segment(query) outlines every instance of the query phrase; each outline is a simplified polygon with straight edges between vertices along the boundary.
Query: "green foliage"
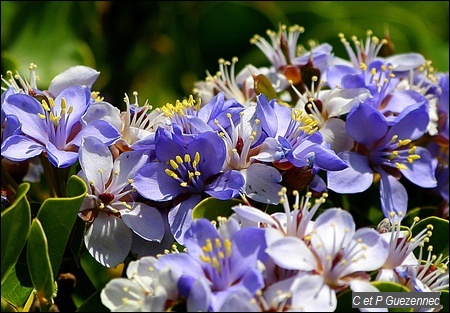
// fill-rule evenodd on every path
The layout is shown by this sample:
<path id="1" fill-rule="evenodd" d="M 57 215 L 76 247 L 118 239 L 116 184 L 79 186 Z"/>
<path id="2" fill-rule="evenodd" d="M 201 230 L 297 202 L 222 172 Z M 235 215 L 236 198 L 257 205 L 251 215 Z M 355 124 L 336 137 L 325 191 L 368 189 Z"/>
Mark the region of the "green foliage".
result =
<path id="1" fill-rule="evenodd" d="M 14 267 L 25 244 L 29 232 L 31 215 L 29 203 L 26 198 L 26 194 L 31 186 L 27 183 L 23 183 L 19 187 L 16 200 L 8 209 L 2 212 L 1 217 L 1 278 L 2 284 L 10 272 Z"/>
<path id="2" fill-rule="evenodd" d="M 192 214 L 193 218 L 196 219 L 202 218 L 206 218 L 212 221 L 213 220 L 217 221 L 217 217 L 226 217 L 230 216 L 233 212 L 231 207 L 242 203 L 242 202 L 236 199 L 226 200 L 220 200 L 210 197 L 203 200 L 198 204 L 194 208 Z"/>
<path id="3" fill-rule="evenodd" d="M 52 268 L 49 256 L 49 253 L 46 235 L 39 219 L 35 218 L 32 222 L 30 230 L 30 234 L 27 245 L 27 261 L 32 282 L 39 299 L 41 306 L 46 306 L 51 305 L 51 300 L 54 296 L 55 289 L 55 285 Z"/>
<path id="4" fill-rule="evenodd" d="M 42 305 L 50 305 L 56 289 L 56 275 L 58 271 L 79 209 L 87 191 L 85 183 L 77 176 L 72 176 L 68 181 L 66 190 L 67 198 L 49 198 L 42 204 L 36 217 L 31 220 L 30 205 L 26 197 L 31 185 L 26 182 L 19 186 L 16 200 L 1 215 L 2 223 L 2 301 L 8 303 L 16 308 L 20 308 L 24 306 L 27 299 L 33 298 L 33 290 L 35 290 Z"/>

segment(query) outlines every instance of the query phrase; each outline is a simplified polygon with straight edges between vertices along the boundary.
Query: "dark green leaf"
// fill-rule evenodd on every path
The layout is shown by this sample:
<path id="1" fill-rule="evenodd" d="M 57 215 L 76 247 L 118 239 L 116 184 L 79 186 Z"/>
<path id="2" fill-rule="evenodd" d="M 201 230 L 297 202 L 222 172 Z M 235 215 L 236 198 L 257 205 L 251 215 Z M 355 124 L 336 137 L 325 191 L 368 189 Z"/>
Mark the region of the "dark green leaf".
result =
<path id="1" fill-rule="evenodd" d="M 30 227 L 31 219 L 31 215 L 30 206 L 27 200 L 26 195 L 30 187 L 30 183 L 24 183 L 19 186 L 16 199 L 9 208 L 1 213 L 1 280 L 2 286 L 7 275 L 14 267 L 25 244 Z"/>
<path id="2" fill-rule="evenodd" d="M 49 254 L 52 266 L 52 271 L 54 275 L 58 274 L 59 267 L 61 263 L 68 240 L 76 219 L 77 215 L 85 196 L 87 189 L 86 185 L 82 179 L 77 176 L 71 176 L 67 184 L 66 192 L 67 198 L 49 198 L 43 203 L 38 213 L 37 217 L 41 223 L 47 237 L 48 242 Z M 55 276 L 53 280 L 57 280 Z"/>
<path id="3" fill-rule="evenodd" d="M 27 260 L 31 278 L 34 287 L 37 292 L 38 297 L 42 305 L 48 304 L 44 300 L 50 301 L 53 297 L 55 291 L 55 284 L 48 251 L 47 239 L 42 226 L 39 220 L 35 218 L 31 225 L 27 248 Z"/>
<path id="4" fill-rule="evenodd" d="M 432 253 L 438 257 L 441 253 L 443 256 L 443 258 L 448 257 L 449 253 L 449 221 L 438 217 L 428 217 L 421 220 L 413 227 L 412 231 L 412 235 L 415 236 L 424 229 L 429 228 L 433 234 L 429 238 L 429 242 L 425 244 L 423 251 L 427 251 L 428 247 L 432 245 Z M 418 257 L 421 249 L 415 249 L 414 252 L 417 258 Z M 427 252 L 424 252 L 424 259 L 427 255 Z"/>

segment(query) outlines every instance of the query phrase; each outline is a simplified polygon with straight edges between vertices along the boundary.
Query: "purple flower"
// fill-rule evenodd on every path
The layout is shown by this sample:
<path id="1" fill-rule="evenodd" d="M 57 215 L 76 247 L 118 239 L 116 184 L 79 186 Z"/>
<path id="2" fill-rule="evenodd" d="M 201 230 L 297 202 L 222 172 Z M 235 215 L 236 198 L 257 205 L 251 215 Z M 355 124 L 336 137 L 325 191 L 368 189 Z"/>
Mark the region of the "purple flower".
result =
<path id="1" fill-rule="evenodd" d="M 186 233 L 184 242 L 188 253 L 181 253 L 167 254 L 160 257 L 157 265 L 158 269 L 170 268 L 179 275 L 178 287 L 180 296 L 187 298 L 187 310 L 191 312 L 196 311 L 215 311 L 222 306 L 224 300 L 234 292 L 246 291 L 252 294 L 263 287 L 263 274 L 257 267 L 258 258 L 264 258 L 265 241 L 263 229 L 245 228 L 229 234 L 225 230 L 219 231 L 206 219 L 199 219 L 194 221 Z M 229 220 L 228 222 L 238 222 Z"/>
<path id="2" fill-rule="evenodd" d="M 13 94 L 6 99 L 3 108 L 5 114 L 15 115 L 21 125 L 22 134 L 13 135 L 5 139 L 2 145 L 2 156 L 14 161 L 23 161 L 42 154 L 46 155 L 53 166 L 62 168 L 71 166 L 78 159 L 78 151 L 82 137 L 90 135 L 97 137 L 104 143 L 109 145 L 119 138 L 120 132 L 109 123 L 100 120 L 86 123 L 81 119 L 91 102 L 89 87 L 74 85 L 65 89 L 54 98 L 41 95 L 35 97 L 25 94 Z"/>
<path id="3" fill-rule="evenodd" d="M 168 131 L 161 128 L 156 131 L 155 145 L 156 157 L 159 162 L 152 162 L 142 167 L 136 174 L 133 185 L 142 196 L 150 200 L 159 201 L 175 200 L 175 206 L 169 211 L 169 222 L 172 233 L 177 241 L 182 244 L 184 234 L 192 222 L 191 212 L 195 205 L 201 201 L 204 193 L 221 200 L 226 200 L 237 196 L 242 190 L 244 179 L 238 171 L 232 170 L 221 173 L 222 167 L 225 161 L 226 151 L 224 142 L 216 132 L 210 131 L 201 134 L 196 137 L 185 146 L 177 137 Z"/>
<path id="4" fill-rule="evenodd" d="M 381 205 L 385 217 L 391 218 L 391 212 L 396 212 L 395 216 L 403 218 L 407 208 L 407 201 L 408 197 L 404 187 L 398 180 L 403 175 L 414 184 L 426 188 L 432 188 L 437 185 L 429 151 L 425 148 L 414 145 L 413 141 L 421 137 L 426 131 L 429 119 L 425 104 L 412 106 L 396 117 L 394 125 L 390 126 L 387 120 L 378 110 L 367 104 L 359 104 L 349 112 L 346 122 L 346 127 L 349 134 L 357 143 L 352 151 L 343 152 L 338 155 L 349 164 L 349 168 L 340 171 L 328 172 L 328 188 L 339 193 L 345 194 L 363 192 L 373 184 L 374 173 L 378 173 L 381 179 L 380 184 Z"/>
<path id="5" fill-rule="evenodd" d="M 328 171 L 339 171 L 347 167 L 346 163 L 339 158 L 334 151 L 330 149 L 328 144 L 324 143 L 322 135 L 318 132 L 317 122 L 308 115 L 300 110 L 292 109 L 279 104 L 274 100 L 268 101 L 264 94 L 257 95 L 256 117 L 261 121 L 261 126 L 265 134 L 265 138 L 258 155 L 253 158 L 262 162 L 273 162 L 274 166 L 281 170 L 294 170 L 293 174 L 298 183 L 300 173 L 294 172 L 299 170 L 313 168 L 317 171 L 320 169 Z M 307 185 L 314 179 L 319 180 L 314 182 L 314 186 L 322 186 L 321 179 L 318 175 L 313 175 Z M 283 179 L 285 183 L 289 174 L 285 173 Z M 299 187 L 293 188 L 300 191 L 306 186 Z"/>

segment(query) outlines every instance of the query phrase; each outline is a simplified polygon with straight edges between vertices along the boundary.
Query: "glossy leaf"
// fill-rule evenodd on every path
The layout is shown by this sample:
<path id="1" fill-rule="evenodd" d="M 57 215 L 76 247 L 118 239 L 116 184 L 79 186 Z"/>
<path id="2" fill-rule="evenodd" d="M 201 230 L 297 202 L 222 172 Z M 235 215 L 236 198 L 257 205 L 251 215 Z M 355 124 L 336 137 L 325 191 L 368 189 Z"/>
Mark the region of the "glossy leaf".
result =
<path id="1" fill-rule="evenodd" d="M 192 215 L 194 219 L 205 218 L 212 220 L 217 220 L 217 217 L 221 216 L 222 217 L 229 217 L 233 212 L 230 207 L 237 205 L 242 202 L 236 199 L 226 200 L 219 200 L 215 198 L 210 197 L 203 200 L 195 206 L 193 210 Z"/>
<path id="2" fill-rule="evenodd" d="M 13 269 L 26 242 L 31 222 L 31 215 L 30 206 L 28 201 L 26 195 L 30 187 L 30 183 L 24 183 L 19 186 L 16 199 L 9 208 L 2 212 L 1 217 L 1 280 L 2 286 L 10 271 Z"/>
<path id="3" fill-rule="evenodd" d="M 18 308 L 23 307 L 27 300 L 30 296 L 33 290 L 33 287 L 29 273 L 28 267 L 26 261 L 26 249 L 24 248 L 22 253 L 18 261 L 13 269 L 9 272 L 1 286 L 1 294 L 3 298 Z"/>
<path id="4" fill-rule="evenodd" d="M 71 176 L 67 183 L 66 192 L 67 198 L 49 198 L 43 203 L 38 213 L 37 217 L 41 223 L 48 240 L 49 255 L 52 266 L 52 271 L 54 275 L 57 275 L 69 238 L 71 232 L 77 217 L 78 212 L 84 199 L 87 189 L 86 185 L 82 179 L 77 176 Z"/>
<path id="5" fill-rule="evenodd" d="M 27 248 L 27 258 L 30 276 L 42 306 L 46 304 L 44 300 L 48 301 L 52 298 L 55 291 L 55 285 L 53 277 L 53 274 L 48 251 L 47 239 L 39 219 L 35 218 L 31 225 Z"/>
<path id="6" fill-rule="evenodd" d="M 429 225 L 432 225 L 432 235 L 429 239 L 429 242 L 425 243 L 424 250 L 422 251 L 426 251 L 430 245 L 433 247 L 433 254 L 437 256 L 442 254 L 444 258 L 449 256 L 449 221 L 438 217 L 428 217 L 419 221 L 414 227 L 412 231 L 412 235 L 414 236 L 424 229 Z M 421 251 L 417 248 L 414 252 L 417 257 Z M 426 258 L 428 252 L 424 252 L 424 258 Z"/>

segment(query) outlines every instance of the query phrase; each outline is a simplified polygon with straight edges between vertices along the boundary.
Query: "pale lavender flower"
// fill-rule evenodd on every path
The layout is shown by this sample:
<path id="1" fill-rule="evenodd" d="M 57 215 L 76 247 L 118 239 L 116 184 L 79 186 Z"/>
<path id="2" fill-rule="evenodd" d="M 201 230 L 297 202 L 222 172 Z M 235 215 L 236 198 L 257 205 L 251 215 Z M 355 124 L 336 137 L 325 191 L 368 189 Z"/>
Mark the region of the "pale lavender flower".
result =
<path id="1" fill-rule="evenodd" d="M 83 139 L 80 149 L 80 165 L 82 169 L 78 174 L 89 186 L 87 195 L 80 209 L 79 216 L 86 222 L 88 227 L 84 236 L 85 245 L 90 254 L 101 264 L 108 267 L 114 267 L 121 263 L 129 253 L 132 246 L 132 231 L 146 240 L 160 242 L 164 234 L 164 223 L 160 213 L 157 209 L 148 205 L 134 200 L 133 195 L 137 195 L 130 185 L 135 172 L 147 162 L 148 157 L 140 152 L 125 152 L 119 155 L 114 161 L 110 150 L 106 145 L 96 138 L 90 136 Z"/>
<path id="2" fill-rule="evenodd" d="M 70 166 L 78 160 L 78 149 L 84 136 L 94 136 L 109 145 L 119 138 L 119 131 L 109 123 L 99 120 L 86 124 L 82 118 L 91 102 L 91 94 L 88 86 L 74 85 L 63 90 L 54 98 L 43 95 L 33 96 L 21 93 L 10 95 L 5 101 L 2 107 L 6 114 L 15 115 L 21 125 L 22 134 L 13 135 L 3 141 L 1 150 L 4 157 L 14 161 L 23 161 L 42 154 L 46 155 L 53 167 L 62 168 Z"/>

